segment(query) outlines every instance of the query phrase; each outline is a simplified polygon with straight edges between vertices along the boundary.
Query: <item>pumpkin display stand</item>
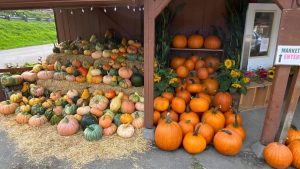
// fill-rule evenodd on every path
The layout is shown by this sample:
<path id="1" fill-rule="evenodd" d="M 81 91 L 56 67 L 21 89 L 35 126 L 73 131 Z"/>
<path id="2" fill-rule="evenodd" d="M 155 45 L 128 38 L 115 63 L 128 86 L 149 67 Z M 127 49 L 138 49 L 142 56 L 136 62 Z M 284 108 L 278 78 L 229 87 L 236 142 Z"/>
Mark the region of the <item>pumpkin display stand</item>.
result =
<path id="1" fill-rule="evenodd" d="M 92 92 L 96 89 L 100 89 L 104 91 L 111 89 L 117 91 L 121 92 L 121 91 L 129 95 L 130 94 L 137 92 L 140 96 L 144 96 L 144 87 L 132 87 L 125 89 L 118 86 L 111 86 L 103 83 L 99 84 L 80 83 L 76 82 L 71 82 L 64 80 L 62 81 L 50 79 L 46 80 L 41 80 L 40 78 L 37 82 L 37 84 L 46 88 L 50 90 L 51 91 L 56 91 L 60 90 L 64 95 L 70 89 L 74 89 L 80 92 L 82 92 L 84 88 L 89 88 L 90 92 Z"/>
<path id="2" fill-rule="evenodd" d="M 143 129 L 137 129 L 132 137 L 125 139 L 115 134 L 111 136 L 104 136 L 98 141 L 89 142 L 82 136 L 84 131 L 80 131 L 71 136 L 63 137 L 56 132 L 56 126 L 53 126 L 48 123 L 38 127 L 32 127 L 28 125 L 20 125 L 15 120 L 16 114 L 7 116 L 0 115 L 0 130 L 5 131 L 8 137 L 12 139 L 16 143 L 17 149 L 20 153 L 25 155 L 31 159 L 34 163 L 42 163 L 46 159 L 55 157 L 60 160 L 67 160 L 72 164 L 72 168 L 81 168 L 88 163 L 98 159 L 107 160 L 119 159 L 127 157 L 134 153 L 142 153 L 150 149 L 150 143 L 143 136 Z"/>

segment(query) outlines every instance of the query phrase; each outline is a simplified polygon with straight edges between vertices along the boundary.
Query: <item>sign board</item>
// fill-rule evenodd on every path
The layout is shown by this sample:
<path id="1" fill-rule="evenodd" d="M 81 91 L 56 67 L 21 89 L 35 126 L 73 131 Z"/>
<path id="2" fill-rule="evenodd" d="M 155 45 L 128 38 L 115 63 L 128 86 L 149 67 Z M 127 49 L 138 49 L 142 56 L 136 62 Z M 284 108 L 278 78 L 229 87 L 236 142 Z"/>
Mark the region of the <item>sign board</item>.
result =
<path id="1" fill-rule="evenodd" d="M 291 65 L 300 66 L 300 46 L 292 46 L 282 45 L 278 45 L 276 55 L 275 61 L 275 65 Z"/>

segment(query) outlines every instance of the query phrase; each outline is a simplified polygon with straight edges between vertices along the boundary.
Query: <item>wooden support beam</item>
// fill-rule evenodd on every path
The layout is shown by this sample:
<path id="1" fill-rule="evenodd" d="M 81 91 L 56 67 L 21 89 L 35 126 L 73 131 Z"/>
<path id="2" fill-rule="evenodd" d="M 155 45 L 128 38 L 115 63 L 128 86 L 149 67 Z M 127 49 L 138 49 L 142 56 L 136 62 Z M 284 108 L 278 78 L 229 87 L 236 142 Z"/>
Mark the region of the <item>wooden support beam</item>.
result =
<path id="1" fill-rule="evenodd" d="M 294 0 L 274 0 L 277 5 L 282 9 L 287 9 L 292 8 L 292 4 Z"/>
<path id="2" fill-rule="evenodd" d="M 262 133 L 261 138 L 260 140 L 261 144 L 266 145 L 274 141 L 278 131 L 280 124 L 282 116 L 282 106 L 287 84 L 290 70 L 291 66 L 276 66 L 276 72 L 275 76 L 273 80 L 272 90 L 266 114 Z"/>
<path id="3" fill-rule="evenodd" d="M 159 14 L 168 4 L 171 0 L 145 0 L 144 3 L 144 80 L 145 106 L 145 127 L 148 128 L 153 128 L 153 108 L 154 92 L 153 94 L 154 86 L 153 80 L 154 70 L 155 47 L 155 19 Z"/>
<path id="4" fill-rule="evenodd" d="M 299 99 L 300 93 L 300 67 L 297 67 L 297 70 L 293 77 L 292 83 L 290 89 L 288 96 L 287 103 L 287 107 L 286 105 L 284 113 L 286 113 L 285 116 L 282 128 L 280 135 L 279 140 L 280 143 L 284 143 L 286 139 L 288 130 L 289 130 L 290 126 L 291 126 L 295 111 L 296 111 L 297 105 Z"/>

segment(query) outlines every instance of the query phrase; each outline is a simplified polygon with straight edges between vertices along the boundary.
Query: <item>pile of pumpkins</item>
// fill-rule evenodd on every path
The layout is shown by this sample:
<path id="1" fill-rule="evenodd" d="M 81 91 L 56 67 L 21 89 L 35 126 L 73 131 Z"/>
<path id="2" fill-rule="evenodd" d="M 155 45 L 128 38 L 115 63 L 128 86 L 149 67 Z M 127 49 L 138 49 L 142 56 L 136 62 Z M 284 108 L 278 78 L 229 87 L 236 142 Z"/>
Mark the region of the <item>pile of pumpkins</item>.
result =
<path id="1" fill-rule="evenodd" d="M 172 44 L 174 48 L 185 48 L 187 47 L 193 49 L 199 49 L 205 47 L 203 48 L 210 49 L 220 49 L 222 44 L 221 39 L 217 36 L 213 35 L 207 36 L 205 39 L 202 35 L 198 34 L 193 34 L 188 37 L 187 37 L 183 34 L 177 34 L 179 35 L 175 35 L 172 41 Z"/>
<path id="2" fill-rule="evenodd" d="M 294 126 L 292 126 L 288 131 L 288 133 L 287 138 L 285 143 L 286 145 L 283 144 L 278 142 L 274 142 L 269 144 L 265 147 L 263 155 L 265 160 L 271 167 L 276 168 L 287 168 L 291 165 L 296 168 L 300 168 L 300 130 L 299 130 Z"/>
<path id="3" fill-rule="evenodd" d="M 124 138 L 132 137 L 136 128 L 142 128 L 144 124 L 144 98 L 135 93 L 128 95 L 124 93 L 111 90 L 104 91 L 100 90 L 96 90 L 91 94 L 88 89 L 84 89 L 81 94 L 75 90 L 70 90 L 64 95 L 59 91 L 55 91 L 51 92 L 41 86 L 40 86 L 26 82 L 23 85 L 22 90 L 11 95 L 10 100 L 4 101 L 0 103 L 0 113 L 5 115 L 16 114 L 15 121 L 20 124 L 26 124 L 37 127 L 49 122 L 53 125 L 57 125 L 57 131 L 60 136 L 69 136 L 74 134 L 79 131 L 80 127 L 84 132 L 84 136 L 88 141 L 99 140 L 103 135 L 108 136 L 115 133 Z"/>

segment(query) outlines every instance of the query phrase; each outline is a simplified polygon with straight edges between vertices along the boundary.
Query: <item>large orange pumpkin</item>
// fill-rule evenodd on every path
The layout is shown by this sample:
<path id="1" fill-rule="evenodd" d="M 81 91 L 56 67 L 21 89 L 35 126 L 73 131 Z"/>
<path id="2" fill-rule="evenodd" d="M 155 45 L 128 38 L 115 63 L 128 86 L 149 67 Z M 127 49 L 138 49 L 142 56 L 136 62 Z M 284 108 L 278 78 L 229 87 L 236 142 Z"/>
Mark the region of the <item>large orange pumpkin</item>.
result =
<path id="1" fill-rule="evenodd" d="M 175 56 L 177 57 L 173 57 L 171 60 L 171 64 L 170 62 L 171 68 L 175 69 L 180 66 L 184 65 L 186 59 L 185 58 L 180 56 Z"/>
<path id="2" fill-rule="evenodd" d="M 214 69 L 214 71 L 218 70 L 218 69 L 220 66 L 220 59 L 218 57 L 214 56 L 208 56 L 206 57 L 205 58 L 205 65 L 206 67 L 210 67 Z"/>
<path id="3" fill-rule="evenodd" d="M 198 69 L 197 70 L 197 77 L 202 80 L 206 79 L 210 76 L 209 75 L 207 68 L 203 67 Z"/>
<path id="4" fill-rule="evenodd" d="M 194 132 L 190 132 L 186 134 L 183 140 L 183 146 L 186 151 L 191 154 L 196 154 L 200 153 L 204 151 L 206 147 L 206 143 L 207 145 L 205 138 L 198 133 L 199 129 L 202 126 L 198 126 Z"/>
<path id="5" fill-rule="evenodd" d="M 186 104 L 184 99 L 179 97 L 174 97 L 174 99 L 172 101 L 171 105 L 173 110 L 178 113 L 182 113 L 184 112 L 186 108 Z"/>
<path id="6" fill-rule="evenodd" d="M 220 110 L 223 112 L 224 112 L 228 111 L 231 107 L 232 103 L 232 97 L 230 93 L 226 92 L 219 92 L 215 95 L 214 100 L 214 105 L 217 106 L 221 106 Z"/>
<path id="7" fill-rule="evenodd" d="M 191 98 L 191 94 L 186 90 L 184 88 L 180 88 L 176 93 L 176 97 L 179 97 L 184 99 L 187 104 L 189 102 Z"/>
<path id="8" fill-rule="evenodd" d="M 173 47 L 178 48 L 185 48 L 187 45 L 187 39 L 185 35 L 179 34 L 177 35 L 173 38 L 173 39 L 172 43 Z"/>
<path id="9" fill-rule="evenodd" d="M 212 126 L 215 132 L 215 133 L 219 131 L 221 129 L 225 127 L 225 118 L 222 112 L 218 110 L 220 108 L 218 107 L 214 107 L 216 108 L 211 108 L 211 109 L 203 113 L 201 120 L 203 122 L 208 124 Z"/>
<path id="10" fill-rule="evenodd" d="M 203 98 L 192 98 L 189 105 L 191 110 L 192 111 L 198 113 L 204 112 L 208 110 L 209 106 L 209 104 L 207 100 Z"/>
<path id="11" fill-rule="evenodd" d="M 288 145 L 288 147 L 291 151 L 293 155 L 293 160 L 292 165 L 296 168 L 300 168 L 300 139 L 296 140 L 295 140 L 291 142 L 292 143 Z"/>
<path id="12" fill-rule="evenodd" d="M 233 131 L 229 129 L 221 129 L 223 130 L 219 130 L 214 137 L 213 143 L 216 150 L 220 153 L 224 155 L 231 156 L 233 156 L 239 153 L 242 147 L 242 140 L 240 136 L 236 133 Z"/>
<path id="13" fill-rule="evenodd" d="M 172 121 L 169 115 L 169 113 L 164 121 L 163 119 L 158 125 L 155 131 L 155 143 L 158 148 L 162 150 L 169 151 L 175 150 L 179 148 L 182 142 L 183 135 L 182 132 L 181 128 L 177 122 Z"/>
<path id="14" fill-rule="evenodd" d="M 221 41 L 219 37 L 212 35 L 207 37 L 206 36 L 204 43 L 204 47 L 208 49 L 219 49 L 221 46 Z"/>
<path id="15" fill-rule="evenodd" d="M 192 121 L 186 120 L 182 120 L 177 124 L 179 124 L 182 130 L 183 136 L 184 136 L 189 132 L 193 132 L 194 130 L 194 125 L 190 122 Z"/>
<path id="16" fill-rule="evenodd" d="M 189 36 L 188 41 L 188 47 L 191 48 L 197 49 L 198 48 L 202 48 L 204 42 L 204 38 L 200 35 L 196 34 L 192 34 L 194 35 Z"/>
<path id="17" fill-rule="evenodd" d="M 154 99 L 154 109 L 158 111 L 166 111 L 168 109 L 169 105 L 169 100 L 163 97 L 159 97 L 161 96 L 157 97 Z"/>
<path id="18" fill-rule="evenodd" d="M 284 145 L 277 142 L 275 142 L 268 144 L 265 148 L 263 154 L 265 161 L 272 167 L 278 169 L 284 169 L 288 168 L 291 164 L 293 160 L 293 155 L 292 153 L 287 146 Z"/>
<path id="19" fill-rule="evenodd" d="M 189 73 L 189 69 L 185 66 L 179 66 L 178 68 L 177 66 L 176 72 L 177 76 L 181 78 L 183 78 L 187 77 Z"/>
<path id="20" fill-rule="evenodd" d="M 201 135 L 205 138 L 207 144 L 210 144 L 214 136 L 214 130 L 209 124 L 203 123 L 199 123 L 194 127 L 197 128 L 197 126 L 201 126 L 198 132 Z"/>
<path id="21" fill-rule="evenodd" d="M 213 95 L 215 95 L 217 92 L 219 88 L 219 84 L 217 80 L 210 78 L 204 80 L 204 85 L 206 90 L 208 94 Z"/>

